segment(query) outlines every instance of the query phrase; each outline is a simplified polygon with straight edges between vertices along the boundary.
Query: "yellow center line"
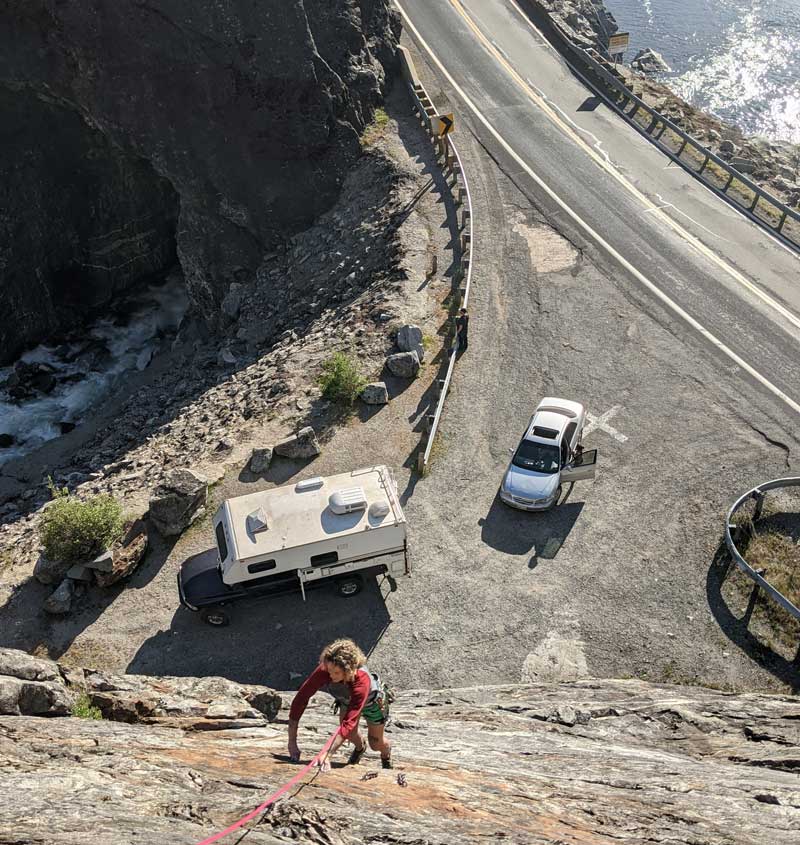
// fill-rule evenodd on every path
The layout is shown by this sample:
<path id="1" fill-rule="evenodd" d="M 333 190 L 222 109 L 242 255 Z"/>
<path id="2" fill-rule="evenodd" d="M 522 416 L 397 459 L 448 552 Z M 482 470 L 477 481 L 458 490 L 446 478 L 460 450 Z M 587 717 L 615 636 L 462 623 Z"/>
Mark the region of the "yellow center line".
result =
<path id="1" fill-rule="evenodd" d="M 451 6 L 485 48 L 504 69 L 526 96 L 546 114 L 555 125 L 587 153 L 593 161 L 620 184 L 624 189 L 645 206 L 646 210 L 693 246 L 701 255 L 709 260 L 767 305 L 778 313 L 796 328 L 800 329 L 800 318 L 752 282 L 718 255 L 698 238 L 674 220 L 629 181 L 566 123 L 550 105 L 532 89 L 529 83 L 522 77 L 483 33 L 459 0 L 448 0 Z M 534 31 L 538 32 L 513 0 L 511 0 L 513 6 Z"/>

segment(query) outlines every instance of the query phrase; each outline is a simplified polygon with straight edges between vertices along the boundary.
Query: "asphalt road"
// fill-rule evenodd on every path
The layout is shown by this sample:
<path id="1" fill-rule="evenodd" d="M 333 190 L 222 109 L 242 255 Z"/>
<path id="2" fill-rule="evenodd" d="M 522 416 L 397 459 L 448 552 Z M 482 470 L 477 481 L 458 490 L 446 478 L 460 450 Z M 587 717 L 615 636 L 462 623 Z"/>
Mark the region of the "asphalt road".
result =
<path id="1" fill-rule="evenodd" d="M 590 94 L 557 53 L 535 31 L 511 0 L 400 0 L 409 20 L 459 87 L 469 97 L 494 130 L 494 135 L 454 90 L 454 103 L 459 115 L 502 166 L 518 180 L 568 236 L 596 244 L 602 239 L 691 317 L 795 402 L 800 402 L 800 376 L 793 364 L 799 337 L 800 290 L 796 282 L 800 265 L 797 256 L 734 210 L 674 164 L 606 106 L 586 107 Z M 522 168 L 523 161 L 599 236 L 595 238 L 568 216 Z M 602 260 L 615 272 L 631 276 L 629 270 L 604 256 Z M 519 156 L 513 159 L 497 135 Z M 767 303 L 768 296 L 781 310 Z"/>

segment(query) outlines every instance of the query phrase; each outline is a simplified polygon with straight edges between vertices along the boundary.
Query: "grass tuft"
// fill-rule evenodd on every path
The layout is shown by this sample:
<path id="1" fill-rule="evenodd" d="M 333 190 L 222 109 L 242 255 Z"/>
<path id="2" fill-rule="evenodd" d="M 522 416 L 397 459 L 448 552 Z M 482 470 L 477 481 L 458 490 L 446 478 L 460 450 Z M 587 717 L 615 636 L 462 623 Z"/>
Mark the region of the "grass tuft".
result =
<path id="1" fill-rule="evenodd" d="M 81 693 L 74 703 L 71 709 L 71 713 L 73 717 L 95 720 L 101 720 L 103 717 L 100 708 L 93 705 L 89 696 L 85 693 Z"/>
<path id="2" fill-rule="evenodd" d="M 343 405 L 352 405 L 356 400 L 366 384 L 366 379 L 360 374 L 357 363 L 348 355 L 342 352 L 336 352 L 322 364 L 322 372 L 318 380 L 325 398 Z"/>

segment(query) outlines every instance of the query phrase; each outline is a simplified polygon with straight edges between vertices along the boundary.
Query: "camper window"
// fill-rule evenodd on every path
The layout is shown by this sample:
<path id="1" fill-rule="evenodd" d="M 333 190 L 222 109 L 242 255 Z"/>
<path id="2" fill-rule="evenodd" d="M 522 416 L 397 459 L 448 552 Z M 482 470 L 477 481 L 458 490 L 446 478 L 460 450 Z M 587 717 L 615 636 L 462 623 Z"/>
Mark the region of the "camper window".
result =
<path id="1" fill-rule="evenodd" d="M 254 564 L 248 565 L 247 569 L 249 574 L 255 574 L 267 571 L 276 568 L 276 562 L 273 558 L 272 559 Z"/>
<path id="2" fill-rule="evenodd" d="M 215 532 L 219 551 L 220 562 L 225 562 L 228 556 L 228 550 L 223 523 L 221 522 L 217 524 Z"/>
<path id="3" fill-rule="evenodd" d="M 311 566 L 320 566 L 338 562 L 338 552 L 333 551 L 325 553 L 311 556 L 310 559 Z"/>

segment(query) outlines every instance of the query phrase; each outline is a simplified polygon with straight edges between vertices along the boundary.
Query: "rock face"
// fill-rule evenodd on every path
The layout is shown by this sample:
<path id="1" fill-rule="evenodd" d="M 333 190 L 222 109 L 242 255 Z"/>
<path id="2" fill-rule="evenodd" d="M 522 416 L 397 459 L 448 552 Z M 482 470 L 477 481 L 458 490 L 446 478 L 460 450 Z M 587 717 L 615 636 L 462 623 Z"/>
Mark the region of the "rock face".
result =
<path id="1" fill-rule="evenodd" d="M 589 681 L 567 684 L 401 693 L 393 708 L 394 771 L 381 771 L 376 755 L 369 752 L 358 766 L 341 766 L 341 751 L 331 773 L 315 777 L 313 786 L 283 800 L 245 835 L 248 843 L 314 842 L 332 845 L 477 842 L 494 841 L 525 845 L 701 842 L 705 845 L 757 845 L 795 842 L 800 805 L 796 769 L 800 705 L 795 698 L 753 695 L 735 696 L 696 688 L 658 687 L 635 681 Z M 244 815 L 298 771 L 286 761 L 286 726 L 268 725 L 250 730 L 185 731 L 165 727 L 79 719 L 6 716 L 0 718 L 0 788 L 15 799 L 0 804 L 0 837 L 16 841 L 120 845 L 137 840 L 192 845 Z M 307 762 L 338 724 L 327 696 L 316 696 L 300 724 L 300 747 Z M 32 820 L 47 819 L 41 834 Z M 363 783 L 367 771 L 377 776 Z"/>
<path id="2" fill-rule="evenodd" d="M 50 660 L 36 658 L 15 649 L 0 648 L 0 715 L 19 715 L 63 716 L 69 714 L 77 698 L 83 694 L 93 706 L 99 708 L 105 719 L 130 723 L 156 724 L 193 730 L 207 730 L 262 726 L 275 719 L 282 706 L 281 696 L 267 687 L 237 684 L 221 677 L 191 678 L 167 677 L 155 678 L 130 675 L 118 676 L 86 669 L 65 668 Z"/>
<path id="3" fill-rule="evenodd" d="M 0 366 L 13 360 L 24 345 L 71 326 L 76 319 L 107 304 L 115 295 L 167 272 L 177 261 L 175 242 L 178 199 L 169 181 L 159 176 L 148 162 L 122 153 L 100 129 L 90 126 L 79 112 L 55 98 L 26 89 L 12 90 L 0 80 L 0 209 L 0 261 L 4 307 L 0 311 Z M 56 384 L 51 375 L 50 384 L 42 378 L 34 386 L 43 393 Z M 0 10 L 0 33 L 6 34 L 7 3 Z M 7 77 L 11 69 L 3 67 L 0 76 Z M 7 48 L 4 36 L 0 35 L 3 53 Z M 24 395 L 24 382 L 17 390 Z"/>
<path id="4" fill-rule="evenodd" d="M 0 150 L 0 239 L 6 301 L 0 321 L 1 364 L 26 343 L 35 342 L 62 320 L 62 304 L 73 314 L 103 303 L 115 292 L 165 269 L 178 255 L 195 309 L 214 324 L 220 317 L 220 305 L 232 284 L 248 281 L 265 253 L 305 226 L 334 202 L 348 167 L 360 153 L 359 136 L 378 102 L 394 52 L 399 25 L 388 0 L 221 0 L 212 4 L 179 0 L 92 0 L 68 4 L 55 0 L 9 0 L 0 7 Z M 237 289 L 226 301 L 226 320 L 237 310 Z"/>
<path id="5" fill-rule="evenodd" d="M 208 484 L 205 478 L 187 469 L 178 469 L 171 472 L 154 491 L 150 500 L 150 518 L 162 536 L 177 536 L 196 519 L 202 515 L 207 496 Z"/>

